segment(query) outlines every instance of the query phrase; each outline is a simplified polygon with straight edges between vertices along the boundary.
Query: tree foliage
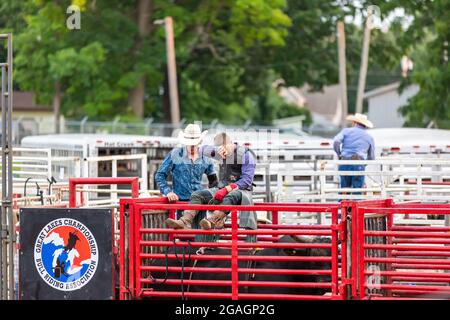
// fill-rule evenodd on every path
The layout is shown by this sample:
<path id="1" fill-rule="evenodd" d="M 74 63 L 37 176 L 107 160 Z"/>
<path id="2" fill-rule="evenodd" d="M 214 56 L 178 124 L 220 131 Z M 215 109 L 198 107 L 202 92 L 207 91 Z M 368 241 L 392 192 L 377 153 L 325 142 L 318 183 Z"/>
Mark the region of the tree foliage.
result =
<path id="1" fill-rule="evenodd" d="M 169 120 L 169 103 L 164 26 L 152 24 L 155 20 L 170 16 L 174 19 L 176 52 L 180 102 L 182 116 L 188 120 L 220 120 L 227 123 L 242 123 L 250 119 L 256 123 L 267 124 L 277 117 L 297 115 L 305 112 L 282 102 L 272 88 L 272 81 L 282 77 L 288 85 L 300 86 L 307 84 L 315 90 L 338 82 L 336 22 L 350 16 L 361 15 L 369 4 L 379 5 L 384 18 L 399 6 L 415 19 L 406 32 L 402 28 L 402 19 L 394 20 L 388 32 L 372 31 L 367 89 L 400 79 L 400 57 L 405 53 L 419 57 L 415 60 L 416 68 L 407 81 L 418 83 L 422 90 L 403 111 L 411 123 L 421 121 L 421 125 L 431 120 L 439 122 L 449 118 L 448 65 L 442 62 L 443 45 L 449 38 L 448 0 L 349 1 L 307 0 L 188 0 L 181 1 L 151 0 L 124 1 L 120 0 L 2 0 L 0 4 L 0 31 L 13 31 L 15 39 L 15 78 L 19 89 L 34 91 L 41 103 L 50 104 L 55 95 L 55 83 L 59 84 L 62 95 L 62 112 L 72 118 L 111 119 L 118 115 L 132 119 L 135 110 L 130 103 L 130 95 L 139 85 L 144 84 L 144 117 L 153 117 L 159 120 Z M 362 32 L 360 26 L 346 23 L 348 88 L 350 112 L 353 108 L 361 58 Z M 81 8 L 81 30 L 70 30 L 66 28 L 67 6 L 75 4 Z M 142 4 L 148 5 L 144 21 L 147 34 L 142 36 Z"/>

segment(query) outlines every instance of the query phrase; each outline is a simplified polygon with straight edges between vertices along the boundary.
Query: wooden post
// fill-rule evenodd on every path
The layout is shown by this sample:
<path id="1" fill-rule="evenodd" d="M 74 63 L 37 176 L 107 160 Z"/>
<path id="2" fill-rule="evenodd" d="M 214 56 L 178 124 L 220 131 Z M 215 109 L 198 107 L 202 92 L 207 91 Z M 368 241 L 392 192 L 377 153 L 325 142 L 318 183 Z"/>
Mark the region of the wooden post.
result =
<path id="1" fill-rule="evenodd" d="M 341 124 L 344 128 L 346 124 L 346 119 L 348 112 L 347 86 L 346 73 L 346 49 L 344 22 L 338 21 L 337 25 L 338 43 L 338 50 L 339 72 L 339 78 L 341 102 L 342 111 L 342 115 Z"/>
<path id="2" fill-rule="evenodd" d="M 165 17 L 166 43 L 167 57 L 168 73 L 169 91 L 170 99 L 171 121 L 174 124 L 178 124 L 180 121 L 180 115 L 178 95 L 177 76 L 176 65 L 175 46 L 174 42 L 173 21 L 172 17 Z"/>
<path id="3" fill-rule="evenodd" d="M 365 25 L 361 62 L 359 79 L 357 95 L 356 104 L 356 113 L 362 113 L 363 109 L 363 98 L 365 87 L 366 78 L 368 65 L 369 50 L 370 38 L 370 34 L 372 22 L 371 23 L 373 12 L 369 10 L 367 19 Z"/>

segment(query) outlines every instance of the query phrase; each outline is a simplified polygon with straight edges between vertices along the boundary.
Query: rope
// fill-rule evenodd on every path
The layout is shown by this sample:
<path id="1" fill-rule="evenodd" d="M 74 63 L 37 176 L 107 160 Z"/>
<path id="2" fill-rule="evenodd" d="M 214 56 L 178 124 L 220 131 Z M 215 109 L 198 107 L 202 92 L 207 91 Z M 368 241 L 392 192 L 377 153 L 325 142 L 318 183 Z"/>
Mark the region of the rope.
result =
<path id="1" fill-rule="evenodd" d="M 185 298 L 184 287 L 184 281 L 183 283 L 184 278 L 185 258 L 185 247 L 183 247 L 183 252 L 181 262 L 181 274 L 180 276 L 181 284 L 182 300 L 188 300 Z M 191 245 L 189 239 L 188 242 L 188 246 L 187 246 L 189 254 L 188 257 L 188 263 L 191 259 Z M 179 260 L 176 249 L 175 250 L 175 256 L 177 263 Z M 175 246 L 175 239 L 173 239 L 173 242 Z"/>

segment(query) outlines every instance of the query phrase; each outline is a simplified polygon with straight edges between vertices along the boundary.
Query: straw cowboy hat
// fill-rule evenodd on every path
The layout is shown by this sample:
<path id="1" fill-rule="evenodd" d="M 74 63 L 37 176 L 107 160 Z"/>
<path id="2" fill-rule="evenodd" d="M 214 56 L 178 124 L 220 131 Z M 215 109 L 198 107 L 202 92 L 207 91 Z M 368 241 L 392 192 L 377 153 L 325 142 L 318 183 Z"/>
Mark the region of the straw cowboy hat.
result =
<path id="1" fill-rule="evenodd" d="M 200 126 L 196 124 L 188 124 L 184 130 L 185 131 L 180 131 L 178 135 L 178 138 L 183 145 L 186 145 L 191 146 L 200 144 L 203 139 L 207 133 L 208 131 L 206 130 L 202 132 L 201 131 Z"/>
<path id="2" fill-rule="evenodd" d="M 359 113 L 355 113 L 357 114 L 347 116 L 347 118 L 346 119 L 350 121 L 356 122 L 363 125 L 368 128 L 373 128 L 373 123 L 367 119 L 367 116 Z"/>

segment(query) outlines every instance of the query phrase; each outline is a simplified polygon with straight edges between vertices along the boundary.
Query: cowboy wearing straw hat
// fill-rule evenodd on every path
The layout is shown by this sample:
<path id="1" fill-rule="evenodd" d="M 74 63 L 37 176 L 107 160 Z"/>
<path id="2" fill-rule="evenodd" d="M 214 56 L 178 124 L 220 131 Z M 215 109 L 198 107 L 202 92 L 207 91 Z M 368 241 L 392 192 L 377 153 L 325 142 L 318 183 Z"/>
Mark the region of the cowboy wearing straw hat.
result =
<path id="1" fill-rule="evenodd" d="M 347 116 L 347 120 L 352 122 L 352 128 L 344 128 L 339 134 L 334 137 L 333 147 L 340 160 L 375 160 L 375 146 L 373 138 L 366 131 L 367 128 L 373 128 L 372 122 L 368 120 L 366 115 L 355 113 L 357 114 Z M 341 188 L 362 188 L 364 185 L 364 175 L 358 176 L 341 176 L 340 184 Z M 365 171 L 365 165 L 339 165 L 339 171 Z"/>
<path id="2" fill-rule="evenodd" d="M 188 201 L 192 193 L 198 190 L 204 189 L 202 182 L 203 173 L 207 175 L 209 183 L 209 187 L 215 187 L 218 183 L 218 179 L 215 172 L 213 160 L 200 154 L 199 150 L 199 146 L 208 131 L 201 132 L 200 126 L 196 124 L 188 124 L 184 131 L 179 132 L 178 138 L 183 147 L 176 147 L 167 155 L 155 175 L 155 179 L 160 190 L 163 195 L 167 196 L 169 202 L 179 201 Z M 173 189 L 168 185 L 167 180 L 169 173 L 172 175 L 172 179 Z"/>

